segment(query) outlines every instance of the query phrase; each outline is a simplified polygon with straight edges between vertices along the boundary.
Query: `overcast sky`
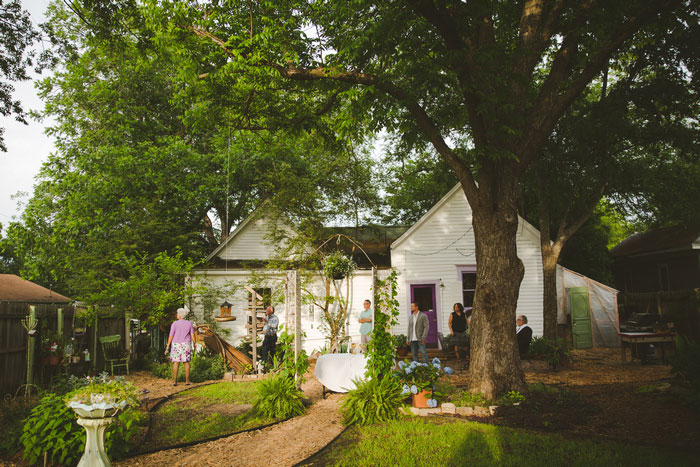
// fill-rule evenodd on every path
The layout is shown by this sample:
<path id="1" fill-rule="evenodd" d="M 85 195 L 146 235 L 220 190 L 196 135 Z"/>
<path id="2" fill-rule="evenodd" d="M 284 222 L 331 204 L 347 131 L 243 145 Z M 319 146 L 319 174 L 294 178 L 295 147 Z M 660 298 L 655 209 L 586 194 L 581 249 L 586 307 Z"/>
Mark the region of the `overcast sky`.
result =
<path id="1" fill-rule="evenodd" d="M 6 226 L 13 217 L 19 215 L 22 209 L 17 206 L 18 201 L 25 201 L 32 191 L 35 177 L 38 173 L 42 165 L 54 148 L 52 141 L 44 133 L 44 124 L 30 120 L 28 126 L 15 121 L 13 117 L 0 117 L 0 127 L 5 128 L 5 142 L 8 149 L 7 153 L 0 152 L 0 223 Z M 12 83 L 15 88 L 13 97 L 21 101 L 25 111 L 32 109 L 40 109 L 44 106 L 37 96 L 33 81 L 17 83 Z M 35 25 L 44 20 L 44 12 L 49 4 L 49 0 L 21 0 L 23 8 L 29 12 Z M 12 199 L 17 192 L 26 192 L 27 196 L 16 199 Z"/>

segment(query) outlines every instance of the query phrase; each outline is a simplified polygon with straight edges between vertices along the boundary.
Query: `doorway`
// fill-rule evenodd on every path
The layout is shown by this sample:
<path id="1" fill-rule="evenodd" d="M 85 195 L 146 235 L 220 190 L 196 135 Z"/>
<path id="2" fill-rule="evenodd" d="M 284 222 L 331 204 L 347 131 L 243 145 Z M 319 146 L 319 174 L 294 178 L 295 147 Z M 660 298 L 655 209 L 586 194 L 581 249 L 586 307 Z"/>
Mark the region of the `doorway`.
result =
<path id="1" fill-rule="evenodd" d="M 435 348 L 438 346 L 438 325 L 437 318 L 436 295 L 436 284 L 410 284 L 410 290 L 411 302 L 415 302 L 421 311 L 427 315 L 429 324 L 429 332 L 426 341 L 426 347 Z"/>

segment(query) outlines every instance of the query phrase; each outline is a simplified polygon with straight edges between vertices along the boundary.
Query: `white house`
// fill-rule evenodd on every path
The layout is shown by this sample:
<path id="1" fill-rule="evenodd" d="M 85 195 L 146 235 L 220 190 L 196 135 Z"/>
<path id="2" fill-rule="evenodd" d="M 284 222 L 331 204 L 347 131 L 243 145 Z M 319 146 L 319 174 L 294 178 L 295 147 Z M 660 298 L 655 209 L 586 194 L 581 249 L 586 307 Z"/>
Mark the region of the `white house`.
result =
<path id="1" fill-rule="evenodd" d="M 399 274 L 400 324 L 393 329 L 393 334 L 406 334 L 410 304 L 414 300 L 429 316 L 431 332 L 427 340 L 428 346 L 439 346 L 437 333 L 449 334 L 448 321 L 454 303 L 459 302 L 469 308 L 473 302 L 476 274 L 475 241 L 472 229 L 471 210 L 459 183 L 415 224 L 407 229 L 384 230 L 382 239 L 374 238 L 371 243 L 375 259 L 382 258 L 382 249 L 387 250 L 382 266 L 395 268 Z M 272 294 L 280 319 L 284 322 L 283 309 L 284 272 L 267 270 L 246 265 L 246 261 L 263 262 L 272 258 L 275 248 L 266 241 L 266 220 L 252 215 L 237 228 L 209 257 L 209 267 L 194 272 L 193 281 L 206 280 L 215 285 L 232 284 L 237 290 L 219 298 L 233 303 L 232 314 L 239 319 L 221 324 L 232 331 L 229 340 L 234 344 L 245 335 L 245 312 L 247 293 L 240 287 L 246 284 L 267 295 Z M 517 254 L 526 267 L 517 305 L 517 313 L 526 315 L 535 336 L 543 334 L 542 303 L 542 272 L 539 231 L 520 217 L 517 238 Z M 354 342 L 359 342 L 359 325 L 357 321 L 364 300 L 372 297 L 371 269 L 359 269 L 349 285 L 350 314 L 348 332 Z M 320 311 L 314 304 L 306 303 L 302 307 L 302 326 L 306 335 L 303 341 L 306 352 L 322 348 L 325 342 Z M 320 282 L 307 284 L 308 289 L 319 291 Z M 195 307 L 195 313 L 202 313 L 201 307 Z M 345 288 L 345 279 L 341 285 Z"/>

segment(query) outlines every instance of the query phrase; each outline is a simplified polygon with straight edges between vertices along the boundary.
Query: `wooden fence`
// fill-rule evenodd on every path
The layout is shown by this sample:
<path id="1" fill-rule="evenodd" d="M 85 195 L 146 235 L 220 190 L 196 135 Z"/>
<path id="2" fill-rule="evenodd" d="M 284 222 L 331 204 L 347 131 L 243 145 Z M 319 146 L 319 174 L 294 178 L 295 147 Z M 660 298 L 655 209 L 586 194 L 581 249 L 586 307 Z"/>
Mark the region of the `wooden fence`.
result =
<path id="1" fill-rule="evenodd" d="M 37 330 L 56 332 L 58 328 L 58 309 L 63 308 L 63 335 L 69 337 L 73 336 L 74 308 L 67 304 L 34 304 L 23 302 L 0 302 L 0 395 L 14 394 L 19 387 L 26 382 L 27 333 L 22 324 L 22 320 L 29 315 L 30 305 L 35 305 L 38 321 Z M 94 363 L 78 365 L 68 370 L 75 373 L 98 372 L 104 370 L 104 357 L 99 342 L 95 346 L 95 337 L 118 334 L 123 336 L 122 345 L 126 346 L 126 337 L 128 330 L 125 319 L 112 313 L 110 317 L 101 317 L 97 324 L 97 336 L 93 327 L 86 328 L 84 336 L 76 336 L 75 349 L 76 353 L 88 348 Z M 34 381 L 45 385 L 57 370 L 42 365 L 41 350 L 41 337 L 36 337 L 35 350 Z"/>

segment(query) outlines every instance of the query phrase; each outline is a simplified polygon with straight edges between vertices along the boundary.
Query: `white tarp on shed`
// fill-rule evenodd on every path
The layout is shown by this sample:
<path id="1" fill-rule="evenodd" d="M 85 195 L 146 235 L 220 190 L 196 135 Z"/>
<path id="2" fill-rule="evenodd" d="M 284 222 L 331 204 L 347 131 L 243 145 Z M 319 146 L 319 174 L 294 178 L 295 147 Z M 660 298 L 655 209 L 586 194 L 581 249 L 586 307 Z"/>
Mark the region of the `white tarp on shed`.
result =
<path id="1" fill-rule="evenodd" d="M 619 326 L 617 303 L 617 290 L 596 281 L 557 264 L 557 282 L 558 324 L 568 324 L 570 312 L 570 299 L 567 289 L 574 287 L 587 287 L 588 291 L 591 314 L 591 326 L 593 347 L 619 347 L 620 343 L 618 334 Z"/>

